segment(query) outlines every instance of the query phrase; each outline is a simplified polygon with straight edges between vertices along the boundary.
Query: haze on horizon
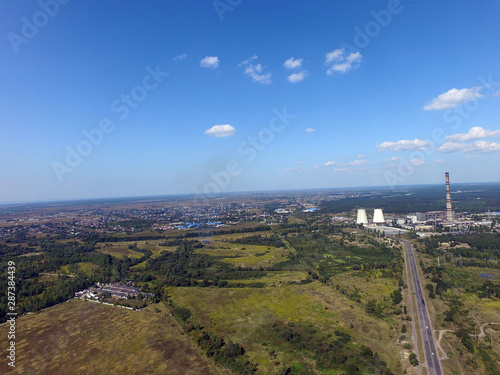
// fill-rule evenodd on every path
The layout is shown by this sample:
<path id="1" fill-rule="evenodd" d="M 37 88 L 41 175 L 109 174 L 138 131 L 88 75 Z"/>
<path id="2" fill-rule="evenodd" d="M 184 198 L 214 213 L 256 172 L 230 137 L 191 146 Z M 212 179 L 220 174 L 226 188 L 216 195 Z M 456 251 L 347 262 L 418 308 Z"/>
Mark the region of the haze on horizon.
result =
<path id="1" fill-rule="evenodd" d="M 491 1 L 487 5 L 447 0 L 434 4 L 401 0 L 339 3 L 330 1 L 244 2 L 153 1 L 148 3 L 39 1 L 21 1 L 0 3 L 1 23 L 0 99 L 2 112 L 0 146 L 0 202 L 62 200 L 110 197 L 371 186 L 388 186 L 441 183 L 447 170 L 453 183 L 500 182 L 500 151 L 500 77 L 498 40 L 500 3 Z"/>

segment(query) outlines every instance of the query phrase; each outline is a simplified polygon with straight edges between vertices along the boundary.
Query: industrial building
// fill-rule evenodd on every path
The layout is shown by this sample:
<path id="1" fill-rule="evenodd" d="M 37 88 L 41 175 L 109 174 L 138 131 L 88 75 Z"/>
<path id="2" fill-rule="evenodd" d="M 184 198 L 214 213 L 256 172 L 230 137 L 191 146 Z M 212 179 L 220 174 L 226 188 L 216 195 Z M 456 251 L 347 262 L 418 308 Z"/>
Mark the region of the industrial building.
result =
<path id="1" fill-rule="evenodd" d="M 437 221 L 444 221 L 446 218 L 446 211 L 430 211 L 426 212 L 417 212 L 415 216 L 418 222 Z"/>
<path id="2" fill-rule="evenodd" d="M 372 219 L 373 224 L 385 224 L 384 214 L 382 209 L 374 209 L 373 220 Z M 366 225 L 369 223 L 365 209 L 358 209 L 357 211 L 357 215 L 356 224 L 360 225 L 361 224 Z"/>
<path id="3" fill-rule="evenodd" d="M 430 221 L 447 223 L 448 224 L 452 224 L 454 221 L 455 214 L 452 207 L 449 178 L 449 173 L 447 172 L 445 173 L 446 191 L 446 210 L 442 211 L 417 212 L 415 216 L 418 222 L 425 222 Z"/>

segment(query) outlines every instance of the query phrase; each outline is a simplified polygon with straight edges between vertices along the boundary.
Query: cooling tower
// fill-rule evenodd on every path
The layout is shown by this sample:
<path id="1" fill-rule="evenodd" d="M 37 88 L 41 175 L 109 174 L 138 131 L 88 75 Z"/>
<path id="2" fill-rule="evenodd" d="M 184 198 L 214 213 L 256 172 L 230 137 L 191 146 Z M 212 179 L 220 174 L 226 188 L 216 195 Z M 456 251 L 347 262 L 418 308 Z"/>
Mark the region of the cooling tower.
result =
<path id="1" fill-rule="evenodd" d="M 453 214 L 452 207 L 450 190 L 449 177 L 449 173 L 447 172 L 445 173 L 446 187 L 446 221 L 451 222 L 453 222 Z"/>
<path id="2" fill-rule="evenodd" d="M 382 209 L 376 209 L 374 210 L 373 223 L 385 223 L 385 222 Z"/>
<path id="3" fill-rule="evenodd" d="M 368 224 L 367 216 L 366 214 L 366 210 L 364 209 L 358 209 L 357 213 L 357 217 L 356 224 Z"/>

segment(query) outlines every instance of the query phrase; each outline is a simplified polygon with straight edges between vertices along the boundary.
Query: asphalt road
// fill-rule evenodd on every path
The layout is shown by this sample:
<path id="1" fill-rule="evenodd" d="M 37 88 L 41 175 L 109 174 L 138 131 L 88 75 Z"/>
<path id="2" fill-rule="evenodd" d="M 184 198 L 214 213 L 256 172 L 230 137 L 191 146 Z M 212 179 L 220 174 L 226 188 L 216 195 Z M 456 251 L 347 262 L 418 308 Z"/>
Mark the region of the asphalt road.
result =
<path id="1" fill-rule="evenodd" d="M 406 246 L 415 294 L 417 313 L 419 321 L 420 331 L 429 375 L 442 375 L 441 367 L 433 336 L 433 331 L 427 311 L 422 288 L 419 277 L 413 251 L 411 244 L 403 240 L 404 245 Z"/>

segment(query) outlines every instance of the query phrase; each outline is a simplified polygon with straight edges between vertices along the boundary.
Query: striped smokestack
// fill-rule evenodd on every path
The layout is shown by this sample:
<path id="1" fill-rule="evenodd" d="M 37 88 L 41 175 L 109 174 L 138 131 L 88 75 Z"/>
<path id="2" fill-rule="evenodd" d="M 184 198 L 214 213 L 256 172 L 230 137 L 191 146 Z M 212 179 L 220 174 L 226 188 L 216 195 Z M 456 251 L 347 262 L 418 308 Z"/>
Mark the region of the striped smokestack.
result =
<path id="1" fill-rule="evenodd" d="M 451 197 L 449 179 L 449 173 L 447 172 L 445 173 L 446 185 L 446 221 L 451 222 L 453 222 L 453 213 L 452 208 Z"/>

